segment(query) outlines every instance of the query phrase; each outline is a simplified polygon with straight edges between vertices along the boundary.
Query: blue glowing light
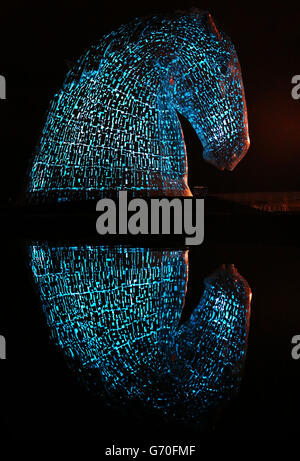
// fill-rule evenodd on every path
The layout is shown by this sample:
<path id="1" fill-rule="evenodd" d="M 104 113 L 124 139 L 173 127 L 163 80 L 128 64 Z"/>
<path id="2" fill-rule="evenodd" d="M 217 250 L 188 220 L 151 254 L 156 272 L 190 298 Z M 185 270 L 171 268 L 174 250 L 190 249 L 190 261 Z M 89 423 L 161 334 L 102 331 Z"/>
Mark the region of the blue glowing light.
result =
<path id="1" fill-rule="evenodd" d="M 242 79 L 237 55 L 229 38 L 219 31 L 209 13 L 194 12 L 190 13 L 175 13 L 169 16 L 138 19 L 103 37 L 82 56 L 67 76 L 62 88 L 54 97 L 51 103 L 38 148 L 32 161 L 27 192 L 31 200 L 43 200 L 66 201 L 74 199 L 95 199 L 113 195 L 120 190 L 128 190 L 134 195 L 191 195 L 187 182 L 187 167 L 186 148 L 177 112 L 185 116 L 192 124 L 203 144 L 205 159 L 221 169 L 232 169 L 245 154 L 249 145 L 247 114 Z"/>
<path id="2" fill-rule="evenodd" d="M 200 302 L 186 322 L 180 323 L 184 303 L 188 276 L 188 264 L 187 251 L 98 246 L 50 246 L 46 243 L 30 245 L 30 263 L 52 338 L 65 355 L 70 366 L 91 392 L 103 397 L 108 402 L 128 404 L 133 400 L 167 415 L 183 420 L 194 420 L 207 411 L 230 399 L 238 389 L 245 354 L 250 308 L 250 290 L 247 283 L 233 266 L 222 267 L 205 280 L 205 289 Z"/>

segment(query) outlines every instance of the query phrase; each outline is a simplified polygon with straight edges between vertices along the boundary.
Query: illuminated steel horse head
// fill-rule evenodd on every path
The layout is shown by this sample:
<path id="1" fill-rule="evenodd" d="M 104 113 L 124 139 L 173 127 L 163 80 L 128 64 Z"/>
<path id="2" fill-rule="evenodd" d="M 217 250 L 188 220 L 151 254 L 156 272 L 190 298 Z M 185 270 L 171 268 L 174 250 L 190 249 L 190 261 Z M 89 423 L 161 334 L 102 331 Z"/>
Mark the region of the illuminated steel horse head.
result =
<path id="1" fill-rule="evenodd" d="M 192 195 L 187 183 L 187 161 L 185 144 L 178 116 L 178 112 L 189 120 L 203 144 L 205 160 L 222 169 L 232 170 L 246 153 L 249 145 L 247 113 L 240 67 L 234 47 L 229 38 L 219 31 L 209 13 L 194 11 L 189 13 L 176 12 L 168 16 L 137 19 L 104 37 L 87 51 L 68 74 L 62 88 L 55 96 L 51 104 L 42 134 L 29 174 L 28 194 L 31 200 L 61 201 L 91 199 L 113 195 L 120 190 L 126 190 L 134 195 L 171 195 L 185 196 Z"/>
<path id="2" fill-rule="evenodd" d="M 48 244 L 44 242 L 31 244 L 29 248 L 29 262 L 53 342 L 59 347 L 72 371 L 79 379 L 90 393 L 104 399 L 107 404 L 123 405 L 130 409 L 154 410 L 170 419 L 199 422 L 202 416 L 222 409 L 239 390 L 246 354 L 250 316 L 251 288 L 233 265 L 222 265 L 204 280 L 204 288 L 199 304 L 195 303 L 189 317 L 185 317 L 187 312 L 186 297 L 189 271 L 187 250 L 170 250 L 116 246 Z"/>

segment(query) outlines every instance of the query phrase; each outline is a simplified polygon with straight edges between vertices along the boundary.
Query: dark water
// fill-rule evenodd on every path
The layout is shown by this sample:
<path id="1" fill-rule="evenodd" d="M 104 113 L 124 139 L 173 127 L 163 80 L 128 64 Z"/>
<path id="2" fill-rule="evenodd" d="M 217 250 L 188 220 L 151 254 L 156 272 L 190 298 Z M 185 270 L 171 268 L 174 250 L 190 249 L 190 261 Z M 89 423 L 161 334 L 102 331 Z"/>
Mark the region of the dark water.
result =
<path id="1" fill-rule="evenodd" d="M 50 333 L 37 291 L 34 286 L 28 254 L 29 239 L 21 236 L 7 237 L 1 251 L 5 261 L 4 308 L 7 331 L 3 331 L 8 343 L 7 354 L 9 360 L 2 363 L 9 373 L 10 378 L 7 389 L 7 420 L 4 427 L 12 438 L 37 439 L 98 439 L 103 447 L 111 445 L 112 441 L 125 440 L 127 447 L 130 440 L 139 440 L 147 445 L 151 441 L 172 442 L 214 439 L 292 438 L 297 432 L 297 419 L 299 412 L 299 362 L 291 357 L 291 338 L 299 333 L 300 323 L 299 298 L 299 273 L 300 251 L 297 245 L 288 241 L 285 234 L 277 231 L 273 233 L 274 244 L 256 238 L 246 244 L 239 235 L 236 243 L 218 243 L 209 240 L 199 247 L 191 247 L 189 251 L 189 272 L 186 298 L 188 303 L 184 313 L 187 319 L 199 301 L 204 291 L 203 279 L 213 272 L 222 264 L 233 264 L 250 285 L 253 294 L 247 352 L 238 393 L 224 405 L 198 418 L 198 424 L 191 422 L 175 422 L 155 411 L 147 411 L 134 401 L 123 407 L 114 402 L 112 407 L 107 407 L 104 400 L 92 394 L 83 381 L 67 364 L 64 353 L 49 339 Z M 66 246 L 74 245 L 73 240 L 59 242 Z M 83 238 L 81 245 L 90 242 Z"/>

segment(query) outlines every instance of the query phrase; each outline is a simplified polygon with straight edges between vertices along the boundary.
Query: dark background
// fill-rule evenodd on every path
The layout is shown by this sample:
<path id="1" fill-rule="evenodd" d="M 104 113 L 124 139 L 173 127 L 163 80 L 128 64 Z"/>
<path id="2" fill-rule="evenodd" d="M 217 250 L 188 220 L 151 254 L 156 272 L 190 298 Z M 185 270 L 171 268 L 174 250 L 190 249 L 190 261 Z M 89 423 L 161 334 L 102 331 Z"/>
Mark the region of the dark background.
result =
<path id="1" fill-rule="evenodd" d="M 4 425 L 9 437 L 15 439 L 64 439 L 97 438 L 99 448 L 123 441 L 121 446 L 130 446 L 130 439 L 149 445 L 151 441 L 179 444 L 182 439 L 193 444 L 206 439 L 291 439 L 297 436 L 299 421 L 299 362 L 291 359 L 291 337 L 299 333 L 299 247 L 290 244 L 288 227 L 283 223 L 284 237 L 276 243 L 270 243 L 277 224 L 274 220 L 274 228 L 270 227 L 270 239 L 246 241 L 241 230 L 236 231 L 239 243 L 226 242 L 217 242 L 218 226 L 215 231 L 215 241 L 193 250 L 194 262 L 190 277 L 194 279 L 194 286 L 220 264 L 234 262 L 253 290 L 252 316 L 247 361 L 241 391 L 228 410 L 221 414 L 216 424 L 204 432 L 189 426 L 162 425 L 155 419 L 137 420 L 133 415 L 111 412 L 85 392 L 67 367 L 62 356 L 51 343 L 38 297 L 35 293 L 26 263 L 25 243 L 21 237 L 2 239 L 2 261 L 4 272 L 2 306 L 0 310 L 0 334 L 6 335 L 8 360 L 1 362 L 1 374 L 10 376 L 1 404 L 5 412 Z M 187 122 L 183 124 L 188 151 L 191 183 L 208 186 L 210 192 L 267 191 L 299 191 L 300 102 L 291 98 L 291 77 L 300 73 L 299 47 L 300 39 L 299 17 L 300 7 L 269 6 L 261 2 L 171 1 L 154 1 L 140 5 L 82 1 L 75 1 L 13 2 L 1 4 L 1 36 L 0 73 L 7 79 L 7 101 L 0 101 L 1 129 L 1 204 L 13 203 L 21 194 L 28 160 L 38 140 L 50 98 L 59 89 L 68 70 L 68 61 L 74 61 L 103 34 L 136 17 L 174 8 L 186 9 L 191 6 L 209 10 L 222 28 L 233 40 L 241 62 L 248 106 L 251 146 L 247 155 L 234 172 L 220 172 L 202 160 L 202 145 Z"/>
<path id="2" fill-rule="evenodd" d="M 192 6 L 209 10 L 219 25 L 231 38 L 237 49 L 242 69 L 248 107 L 251 146 L 247 155 L 234 172 L 220 172 L 203 161 L 201 143 L 188 123 L 184 123 L 185 138 L 188 149 L 191 185 L 207 185 L 210 192 L 262 191 L 290 191 L 299 190 L 300 150 L 300 100 L 296 101 L 291 98 L 291 77 L 300 73 L 299 45 L 300 41 L 299 12 L 300 6 L 285 6 L 253 1 L 241 2 L 205 0 L 201 1 L 177 1 L 155 0 L 136 3 L 77 1 L 29 1 L 24 2 L 14 1 L 1 3 L 1 48 L 0 73 L 7 78 L 7 101 L 1 101 L 0 113 L 3 118 L 1 133 L 1 153 L 6 165 L 0 170 L 3 176 L 1 182 L 1 203 L 6 203 L 9 198 L 13 200 L 21 194 L 28 160 L 38 140 L 50 99 L 60 87 L 68 70 L 69 63 L 74 61 L 93 43 L 101 36 L 136 17 L 174 9 L 187 9 Z"/>

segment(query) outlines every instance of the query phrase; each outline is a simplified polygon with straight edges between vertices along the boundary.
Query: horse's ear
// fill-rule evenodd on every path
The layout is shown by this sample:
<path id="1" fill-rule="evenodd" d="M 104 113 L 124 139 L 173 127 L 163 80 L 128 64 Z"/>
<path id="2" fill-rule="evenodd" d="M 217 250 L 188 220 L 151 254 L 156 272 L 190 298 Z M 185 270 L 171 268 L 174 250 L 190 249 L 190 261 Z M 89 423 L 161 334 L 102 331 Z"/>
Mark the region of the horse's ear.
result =
<path id="1" fill-rule="evenodd" d="M 202 23 L 205 29 L 210 34 L 216 36 L 219 40 L 223 40 L 222 39 L 221 35 L 211 15 L 208 11 L 205 11 L 203 14 L 202 19 Z"/>

